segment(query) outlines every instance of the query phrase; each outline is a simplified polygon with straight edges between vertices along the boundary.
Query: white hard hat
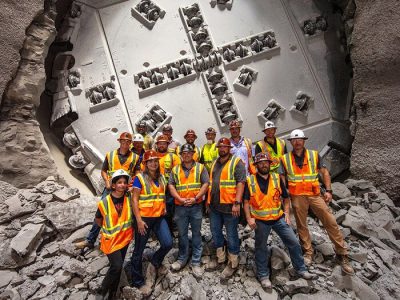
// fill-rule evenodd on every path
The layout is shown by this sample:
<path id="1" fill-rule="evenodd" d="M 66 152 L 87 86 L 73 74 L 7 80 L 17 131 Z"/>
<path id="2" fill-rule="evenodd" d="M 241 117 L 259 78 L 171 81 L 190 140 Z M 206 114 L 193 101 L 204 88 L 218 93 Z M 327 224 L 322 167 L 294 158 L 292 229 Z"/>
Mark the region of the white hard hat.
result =
<path id="1" fill-rule="evenodd" d="M 302 139 L 306 140 L 309 138 L 307 137 L 306 137 L 303 131 L 299 129 L 296 129 L 292 131 L 288 139 L 288 140 L 297 139 Z"/>
<path id="2" fill-rule="evenodd" d="M 124 170 L 123 169 L 119 169 L 115 171 L 112 175 L 111 179 L 111 183 L 116 179 L 120 177 L 126 177 L 128 183 L 130 182 L 131 178 L 129 174 Z"/>
<path id="3" fill-rule="evenodd" d="M 264 131 L 267 129 L 273 128 L 277 128 L 273 122 L 271 121 L 267 121 L 265 124 L 263 132 Z"/>
<path id="4" fill-rule="evenodd" d="M 144 142 L 144 139 L 142 135 L 140 134 L 135 134 L 132 141 L 135 142 Z"/>

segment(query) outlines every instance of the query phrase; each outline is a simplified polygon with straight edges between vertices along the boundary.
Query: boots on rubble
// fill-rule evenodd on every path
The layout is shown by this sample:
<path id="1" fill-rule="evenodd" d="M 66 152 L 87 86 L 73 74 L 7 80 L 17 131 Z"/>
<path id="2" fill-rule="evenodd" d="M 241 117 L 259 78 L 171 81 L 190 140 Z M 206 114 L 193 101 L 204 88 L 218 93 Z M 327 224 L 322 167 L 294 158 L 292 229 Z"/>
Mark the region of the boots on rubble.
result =
<path id="1" fill-rule="evenodd" d="M 238 255 L 235 255 L 228 253 L 228 262 L 226 266 L 221 275 L 221 280 L 226 280 L 230 278 L 235 272 L 238 267 L 239 263 L 239 259 Z"/>
<path id="2" fill-rule="evenodd" d="M 216 254 L 218 263 L 221 264 L 221 263 L 225 263 L 226 259 L 226 255 L 225 248 L 223 247 L 219 247 L 221 248 L 217 248 Z"/>
<path id="3" fill-rule="evenodd" d="M 343 272 L 348 275 L 354 275 L 354 271 L 353 267 L 352 267 L 348 256 L 346 255 L 337 255 L 337 259 L 340 265 Z"/>

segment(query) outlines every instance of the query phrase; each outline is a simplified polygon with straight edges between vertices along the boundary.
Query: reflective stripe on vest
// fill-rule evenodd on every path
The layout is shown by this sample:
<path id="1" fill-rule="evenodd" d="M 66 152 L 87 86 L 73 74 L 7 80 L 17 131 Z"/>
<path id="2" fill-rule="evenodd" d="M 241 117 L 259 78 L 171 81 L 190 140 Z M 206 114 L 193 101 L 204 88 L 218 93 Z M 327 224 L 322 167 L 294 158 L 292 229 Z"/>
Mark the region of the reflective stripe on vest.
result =
<path id="1" fill-rule="evenodd" d="M 257 219 L 264 220 L 277 220 L 283 215 L 283 211 L 281 207 L 281 199 L 280 201 L 281 189 L 279 179 L 279 175 L 275 173 L 269 175 L 268 191 L 265 195 L 260 189 L 256 179 L 255 175 L 248 176 L 247 181 L 249 187 L 250 195 L 250 199 L 249 203 L 251 216 Z"/>
<path id="2" fill-rule="evenodd" d="M 140 215 L 144 217 L 159 217 L 163 215 L 165 211 L 165 199 L 166 201 L 165 193 L 166 181 L 163 175 L 160 176 L 159 186 L 157 187 L 152 181 L 151 183 L 145 180 L 143 173 L 139 173 L 137 176 L 142 186 L 141 192 L 139 196 L 138 206 L 139 206 Z"/>
<path id="3" fill-rule="evenodd" d="M 320 192 L 319 187 L 317 162 L 318 164 L 318 152 L 313 150 L 305 150 L 303 165 L 301 169 L 296 165 L 294 155 L 292 152 L 288 153 L 283 156 L 282 161 L 287 173 L 288 185 L 290 194 L 295 195 L 318 195 Z"/>
<path id="4" fill-rule="evenodd" d="M 284 154 L 285 143 L 282 139 L 276 138 L 277 148 L 277 152 L 275 152 L 271 145 L 263 140 L 259 141 L 257 144 L 260 148 L 262 153 L 267 153 L 271 156 L 272 162 L 270 166 L 270 172 L 277 172 L 280 164 L 280 159 Z"/>
<path id="5" fill-rule="evenodd" d="M 106 254 L 109 254 L 126 246 L 133 239 L 132 216 L 131 199 L 129 194 L 125 194 L 121 214 L 119 215 L 115 208 L 111 195 L 108 195 L 98 203 L 98 207 L 103 217 L 103 221 L 101 229 L 101 245 L 100 249 Z"/>
<path id="6" fill-rule="evenodd" d="M 172 176 L 174 176 L 175 182 L 175 187 L 180 197 L 185 198 L 194 198 L 199 192 L 201 187 L 201 183 L 200 179 L 202 171 L 203 171 L 204 167 L 201 163 L 195 163 L 190 172 L 188 177 L 186 178 L 185 174 L 183 170 L 182 165 L 175 166 L 172 172 Z M 175 205 L 183 205 L 179 201 L 175 200 Z M 198 203 L 202 201 L 201 199 L 198 199 Z"/>
<path id="7" fill-rule="evenodd" d="M 234 177 L 234 172 L 237 165 L 241 159 L 238 157 L 233 155 L 227 163 L 223 167 L 221 173 L 219 185 L 220 193 L 220 204 L 231 204 L 235 201 L 236 193 L 236 181 Z M 213 176 L 212 175 L 214 167 L 216 162 L 214 162 L 211 168 L 210 177 L 210 181 L 211 183 L 209 189 L 208 204 L 211 201 L 210 196 L 212 185 Z"/>
<path id="8" fill-rule="evenodd" d="M 131 177 L 134 175 L 134 169 L 137 162 L 139 158 L 139 156 L 132 152 L 130 152 L 130 154 L 126 161 L 122 164 L 121 163 L 118 156 L 118 150 L 113 150 L 115 151 L 107 152 L 106 156 L 108 163 L 108 167 L 107 174 L 111 179 L 111 177 L 116 170 L 121 169 L 126 170 L 124 171 L 128 172 Z"/>

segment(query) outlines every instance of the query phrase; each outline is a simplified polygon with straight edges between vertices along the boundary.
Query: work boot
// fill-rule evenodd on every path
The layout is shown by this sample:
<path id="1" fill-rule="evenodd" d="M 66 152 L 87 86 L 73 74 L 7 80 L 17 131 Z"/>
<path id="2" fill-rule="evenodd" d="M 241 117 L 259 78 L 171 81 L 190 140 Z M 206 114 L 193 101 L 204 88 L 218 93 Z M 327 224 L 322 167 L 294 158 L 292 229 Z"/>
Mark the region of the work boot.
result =
<path id="1" fill-rule="evenodd" d="M 302 278 L 306 280 L 316 279 L 318 276 L 307 271 L 302 271 L 304 272 L 297 272 L 297 275 Z"/>
<path id="2" fill-rule="evenodd" d="M 347 255 L 337 255 L 337 259 L 340 265 L 343 272 L 348 275 L 354 275 L 354 270 L 351 264 Z"/>
<path id="3" fill-rule="evenodd" d="M 239 255 L 235 255 L 228 253 L 228 262 L 226 266 L 221 275 L 221 280 L 224 280 L 228 279 L 233 275 L 237 268 L 239 263 L 238 256 Z"/>
<path id="4" fill-rule="evenodd" d="M 312 255 L 308 254 L 305 254 L 303 258 L 304 258 L 304 262 L 306 266 L 310 266 L 312 264 L 313 258 L 312 260 Z"/>
<path id="5" fill-rule="evenodd" d="M 153 287 L 155 282 L 156 278 L 157 271 L 154 265 L 150 262 L 147 267 L 145 278 L 146 278 L 146 284 L 144 284 L 148 286 L 151 288 Z"/>
<path id="6" fill-rule="evenodd" d="M 183 262 L 178 260 L 174 262 L 171 266 L 171 270 L 175 272 L 180 271 L 184 266 Z"/>
<path id="7" fill-rule="evenodd" d="M 218 264 L 217 260 L 213 259 L 211 260 L 207 263 L 205 265 L 205 270 L 209 271 L 213 271 L 217 269 L 218 268 Z"/>
<path id="8" fill-rule="evenodd" d="M 191 267 L 193 276 L 198 279 L 201 279 L 203 274 L 204 274 L 204 272 L 203 268 L 200 267 L 200 265 L 192 265 Z"/>
<path id="9" fill-rule="evenodd" d="M 260 283 L 263 289 L 270 289 L 272 288 L 272 284 L 269 278 L 265 278 L 261 280 Z"/>
<path id="10" fill-rule="evenodd" d="M 217 256 L 217 260 L 219 264 L 224 263 L 225 263 L 226 259 L 226 253 L 224 247 L 219 247 L 221 248 L 217 248 L 216 254 Z"/>
<path id="11" fill-rule="evenodd" d="M 91 243 L 86 240 L 83 241 L 75 243 L 75 248 L 79 249 L 83 249 L 87 247 L 91 249 L 94 248 L 94 244 Z"/>

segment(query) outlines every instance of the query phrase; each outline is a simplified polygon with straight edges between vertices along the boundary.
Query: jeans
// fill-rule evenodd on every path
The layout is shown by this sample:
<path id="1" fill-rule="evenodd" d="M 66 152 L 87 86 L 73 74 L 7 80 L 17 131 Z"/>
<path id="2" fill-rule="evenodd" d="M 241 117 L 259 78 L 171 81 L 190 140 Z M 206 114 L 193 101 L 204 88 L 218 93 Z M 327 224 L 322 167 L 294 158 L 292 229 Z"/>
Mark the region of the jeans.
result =
<path id="1" fill-rule="evenodd" d="M 116 294 L 119 283 L 124 261 L 129 244 L 125 246 L 125 247 L 110 254 L 107 254 L 107 258 L 109 259 L 110 265 L 106 275 L 103 280 L 101 286 L 102 291 L 105 295 L 107 291 L 110 291 L 110 294 Z"/>
<path id="2" fill-rule="evenodd" d="M 166 220 L 171 232 L 171 236 L 174 229 L 174 221 L 173 223 L 174 216 L 174 212 L 175 206 L 174 199 L 170 194 L 168 190 L 166 193 L 166 209 L 167 213 L 165 217 L 166 217 Z"/>
<path id="3" fill-rule="evenodd" d="M 94 221 L 92 227 L 89 232 L 88 236 L 86 238 L 87 242 L 90 244 L 94 245 L 100 232 L 101 227 Z M 111 193 L 111 190 L 104 188 L 103 192 L 101 196 L 101 200 L 103 200 L 107 195 Z"/>
<path id="4" fill-rule="evenodd" d="M 288 248 L 290 256 L 294 269 L 298 272 L 302 272 L 307 271 L 304 261 L 300 244 L 292 228 L 285 222 L 284 218 L 278 219 L 278 221 L 271 225 L 267 224 L 260 220 L 256 220 L 255 239 L 255 260 L 257 272 L 257 277 L 260 281 L 269 277 L 269 259 L 270 251 L 268 251 L 267 240 L 272 228 L 282 240 L 286 247 Z"/>
<path id="5" fill-rule="evenodd" d="M 188 233 L 189 225 L 190 223 L 192 234 L 192 265 L 200 265 L 202 250 L 202 239 L 201 235 L 202 215 L 202 203 L 187 207 L 183 206 L 176 206 L 174 219 L 177 226 L 178 231 L 179 235 L 179 248 L 178 259 L 184 266 L 187 262 L 189 257 L 189 244 Z"/>
<path id="6" fill-rule="evenodd" d="M 133 286 L 137 287 L 141 287 L 145 282 L 143 275 L 142 266 L 142 256 L 144 251 L 151 232 L 152 230 L 158 238 L 160 244 L 160 248 L 155 252 L 150 261 L 157 269 L 161 265 L 164 258 L 168 252 L 172 249 L 173 243 L 172 237 L 166 221 L 164 217 L 159 217 L 149 218 L 145 217 L 147 218 L 142 218 L 148 227 L 145 235 L 141 235 L 138 231 L 136 222 L 134 222 L 135 238 L 134 250 L 131 258 L 132 270 L 132 276 Z"/>
<path id="7" fill-rule="evenodd" d="M 228 252 L 234 255 L 238 255 L 240 250 L 240 242 L 238 234 L 238 228 L 239 218 L 231 215 L 233 214 L 228 214 L 222 213 L 210 208 L 210 227 L 215 248 L 220 248 L 224 246 L 224 237 L 222 231 L 223 225 L 225 225 L 227 236 L 227 240 Z"/>

